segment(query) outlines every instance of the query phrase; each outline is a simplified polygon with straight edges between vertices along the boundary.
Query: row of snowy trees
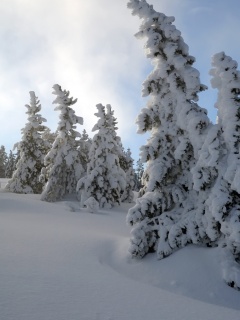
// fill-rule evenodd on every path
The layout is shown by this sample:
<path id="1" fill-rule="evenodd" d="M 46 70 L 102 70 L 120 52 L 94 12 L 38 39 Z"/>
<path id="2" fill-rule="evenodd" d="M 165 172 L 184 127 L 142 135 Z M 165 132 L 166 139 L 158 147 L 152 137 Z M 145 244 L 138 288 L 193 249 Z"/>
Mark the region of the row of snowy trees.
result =
<path id="1" fill-rule="evenodd" d="M 125 152 L 120 139 L 117 135 L 116 119 L 110 105 L 104 106 L 100 104 L 96 105 L 98 111 L 95 115 L 100 119 L 92 130 L 97 132 L 91 140 L 84 129 L 81 135 L 76 128 L 77 124 L 83 125 L 83 118 L 76 115 L 72 107 L 78 100 L 69 97 L 69 92 L 63 89 L 57 84 L 53 86 L 56 99 L 52 102 L 56 105 L 55 110 L 60 111 L 57 130 L 54 135 L 43 123 L 47 121 L 40 115 L 41 105 L 33 90 L 30 94 L 30 104 L 26 105 L 28 120 L 22 131 L 22 140 L 16 144 L 19 154 L 19 159 L 14 172 L 6 187 L 8 191 L 19 193 L 41 193 L 41 199 L 45 201 L 56 201 L 63 198 L 67 194 L 77 193 L 82 205 L 91 197 L 95 199 L 100 207 L 109 208 L 122 201 L 129 202 L 133 201 L 133 190 L 140 181 L 142 173 L 140 169 L 136 173 L 133 168 L 133 160 L 129 149 Z M 138 166 L 142 166 L 139 161 Z"/>
<path id="2" fill-rule="evenodd" d="M 188 48 L 183 39 L 180 32 L 172 23 L 174 19 L 156 11 L 146 1 L 130 0 L 128 6 L 132 11 L 133 15 L 138 15 L 142 20 L 142 24 L 136 37 L 147 39 L 145 47 L 147 56 L 152 62 L 154 69 L 143 84 L 143 96 L 150 96 L 147 106 L 141 110 L 137 120 L 139 134 L 150 131 L 150 136 L 146 145 L 141 148 L 141 160 L 146 163 L 146 169 L 143 175 L 143 187 L 135 206 L 129 210 L 127 217 L 128 224 L 132 226 L 132 234 L 130 251 L 133 256 L 141 258 L 150 252 L 156 252 L 159 260 L 169 255 L 175 250 L 185 246 L 189 243 L 221 247 L 224 253 L 223 268 L 223 275 L 226 281 L 230 286 L 240 289 L 240 158 L 239 154 L 240 140 L 240 73 L 237 69 L 237 63 L 222 52 L 215 55 L 212 63 L 213 67 L 210 73 L 212 77 L 212 87 L 218 89 L 218 98 L 215 106 L 218 110 L 218 119 L 217 124 L 211 124 L 206 111 L 197 104 L 199 92 L 208 88 L 200 83 L 199 73 L 193 66 L 195 58 L 189 55 Z"/>

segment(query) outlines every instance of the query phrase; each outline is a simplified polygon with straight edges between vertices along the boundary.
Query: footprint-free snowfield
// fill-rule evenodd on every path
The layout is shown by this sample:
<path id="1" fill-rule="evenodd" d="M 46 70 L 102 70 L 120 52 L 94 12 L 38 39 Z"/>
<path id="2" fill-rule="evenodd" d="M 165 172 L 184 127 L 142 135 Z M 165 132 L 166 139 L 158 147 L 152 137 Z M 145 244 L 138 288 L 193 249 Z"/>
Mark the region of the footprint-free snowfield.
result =
<path id="1" fill-rule="evenodd" d="M 92 214 L 80 209 L 78 202 L 72 199 L 55 203 L 42 202 L 39 195 L 20 195 L 0 191 L 0 320 L 7 320 L 179 320 L 227 320 L 240 320 L 240 293 L 226 285 L 222 278 L 218 249 L 189 246 L 176 252 L 169 257 L 160 261 L 156 261 L 156 255 L 149 255 L 141 260 L 132 260 L 128 253 L 130 231 L 125 222 L 127 210 L 133 204 L 125 204 L 112 210 L 100 210 L 98 214 Z"/>

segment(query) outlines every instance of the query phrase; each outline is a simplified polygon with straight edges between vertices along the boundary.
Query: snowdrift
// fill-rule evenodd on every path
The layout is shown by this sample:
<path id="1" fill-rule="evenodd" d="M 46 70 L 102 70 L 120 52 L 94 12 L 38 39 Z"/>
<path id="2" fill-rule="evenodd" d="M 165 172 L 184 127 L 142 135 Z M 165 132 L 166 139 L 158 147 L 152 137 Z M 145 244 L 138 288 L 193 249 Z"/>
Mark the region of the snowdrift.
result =
<path id="1" fill-rule="evenodd" d="M 179 320 L 222 320 L 240 320 L 240 293 L 226 285 L 222 279 L 219 254 L 218 249 L 189 246 L 158 262 L 155 255 L 149 255 L 141 260 L 132 260 L 128 253 L 130 231 L 126 226 L 125 220 L 127 211 L 131 204 L 121 206 L 112 210 L 100 210 L 98 214 L 91 214 L 80 208 L 78 202 L 72 199 L 55 203 L 42 202 L 39 195 L 21 195 L 8 193 L 0 190 L 0 277 L 1 281 L 0 292 L 0 320 L 7 320 L 143 320 Z"/>

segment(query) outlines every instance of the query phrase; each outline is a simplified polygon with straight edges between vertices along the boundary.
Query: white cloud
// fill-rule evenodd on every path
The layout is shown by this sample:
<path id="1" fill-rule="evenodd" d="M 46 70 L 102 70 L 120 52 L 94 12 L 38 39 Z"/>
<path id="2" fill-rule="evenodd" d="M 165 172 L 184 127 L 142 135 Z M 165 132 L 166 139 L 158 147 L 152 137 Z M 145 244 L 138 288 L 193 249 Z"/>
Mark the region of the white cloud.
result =
<path id="1" fill-rule="evenodd" d="M 112 104 L 119 122 L 119 127 L 122 132 L 130 131 L 130 124 L 135 128 L 134 120 L 140 107 L 132 104 L 139 98 L 141 83 L 143 79 L 144 63 L 145 59 L 141 49 L 141 45 L 134 39 L 133 35 L 137 30 L 137 23 L 131 16 L 124 1 L 90 1 L 86 2 L 69 0 L 51 1 L 12 1 L 1 3 L 0 14 L 4 16 L 1 37 L 5 44 L 5 49 L 0 54 L 2 62 L 2 70 L 1 74 L 4 79 L 4 85 L 0 87 L 2 99 L 1 109 L 5 119 L 1 118 L 1 122 L 5 122 L 9 118 L 8 126 L 1 125 L 2 144 L 6 144 L 6 140 L 10 141 L 10 149 L 14 142 L 13 139 L 20 139 L 20 130 L 24 125 L 26 120 L 24 105 L 29 102 L 28 90 L 34 90 L 42 103 L 42 113 L 48 120 L 48 124 L 54 129 L 58 120 L 58 114 L 53 112 L 51 88 L 54 83 L 58 83 L 64 88 L 70 91 L 71 95 L 78 98 L 78 104 L 76 104 L 76 112 L 84 118 L 86 126 L 89 132 L 96 121 L 94 114 L 96 104 L 100 102 Z M 136 92 L 136 98 L 126 91 L 136 90 L 136 82 L 140 86 Z M 12 117 L 13 110 L 16 116 Z"/>
<path id="2" fill-rule="evenodd" d="M 134 34 L 138 31 L 140 20 L 136 17 L 132 17 L 130 10 L 126 8 L 127 0 L 90 0 L 86 1 L 72 0 L 2 0 L 0 4 L 0 19 L 1 23 L 0 36 L 1 45 L 0 60 L 0 108 L 1 112 L 0 123 L 0 143 L 10 148 L 20 139 L 20 130 L 25 124 L 26 118 L 24 105 L 29 102 L 29 91 L 33 89 L 42 102 L 42 115 L 47 118 L 49 126 L 54 130 L 58 121 L 58 115 L 52 104 L 54 97 L 51 93 L 53 84 L 58 83 L 65 89 L 69 90 L 72 96 L 79 99 L 76 105 L 76 113 L 84 118 L 84 126 L 89 132 L 96 121 L 95 112 L 97 103 L 110 103 L 115 111 L 118 121 L 119 132 L 124 141 L 124 145 L 133 147 L 134 156 L 137 157 L 139 146 L 145 141 L 145 137 L 135 135 L 136 130 L 135 119 L 144 102 L 141 98 L 141 85 L 150 69 L 149 64 L 142 51 L 143 44 L 134 38 Z M 204 22 L 204 16 L 198 10 L 198 20 L 193 23 L 193 15 L 191 10 L 197 10 L 196 2 L 188 0 L 183 1 L 175 0 L 152 0 L 154 7 L 168 15 L 176 15 L 176 27 L 181 30 L 186 41 L 190 47 L 190 52 L 200 59 L 199 68 L 203 68 L 201 61 L 205 63 L 207 58 L 210 64 L 209 48 L 206 48 L 206 44 L 214 46 L 214 42 L 217 38 L 216 29 L 207 31 Z M 232 34 L 231 27 L 236 30 L 240 23 L 237 20 L 235 25 L 225 29 L 224 38 L 227 42 L 227 35 Z M 204 7 L 211 9 L 211 5 L 207 2 Z M 223 38 L 219 32 L 219 42 Z"/>

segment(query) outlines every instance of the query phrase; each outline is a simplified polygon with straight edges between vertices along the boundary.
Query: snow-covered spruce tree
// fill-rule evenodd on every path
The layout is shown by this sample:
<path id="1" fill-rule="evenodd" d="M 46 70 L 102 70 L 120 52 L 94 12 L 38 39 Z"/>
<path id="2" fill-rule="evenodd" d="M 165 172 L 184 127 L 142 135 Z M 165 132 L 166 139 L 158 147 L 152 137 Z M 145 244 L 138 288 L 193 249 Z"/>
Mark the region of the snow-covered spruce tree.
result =
<path id="1" fill-rule="evenodd" d="M 16 156 L 17 155 L 13 154 L 12 150 L 10 150 L 9 155 L 7 161 L 5 173 L 6 178 L 12 178 L 13 173 L 15 169 L 15 166 Z"/>
<path id="2" fill-rule="evenodd" d="M 89 153 L 92 141 L 92 140 L 87 133 L 85 129 L 82 132 L 81 136 L 79 140 L 79 145 L 78 149 L 80 152 L 81 162 L 83 166 L 84 172 L 88 171 L 87 170 L 87 165 L 89 161 Z"/>
<path id="3" fill-rule="evenodd" d="M 142 162 L 141 159 L 138 159 L 136 169 L 136 188 L 135 186 L 136 191 L 141 191 L 139 190 L 143 187 L 142 182 L 142 178 L 144 171 L 144 167 Z"/>
<path id="4" fill-rule="evenodd" d="M 93 138 L 89 153 L 89 158 L 90 160 L 87 166 L 87 175 L 78 181 L 77 191 L 81 193 L 81 205 L 84 205 L 85 201 L 92 197 L 98 202 L 100 208 L 110 208 L 121 203 L 121 196 L 126 185 L 126 181 L 125 174 L 119 163 L 119 155 L 121 152 L 119 144 L 119 140 L 115 130 L 116 120 L 113 116 L 113 112 L 110 105 L 104 106 L 98 103 L 97 108 L 98 112 L 94 114 L 100 119 L 93 128 L 92 131 L 97 131 Z"/>
<path id="5" fill-rule="evenodd" d="M 46 121 L 39 113 L 41 109 L 41 105 L 38 99 L 33 91 L 30 91 L 30 104 L 26 105 L 28 118 L 28 121 L 25 126 L 22 130 L 22 139 L 16 146 L 20 154 L 20 157 L 17 163 L 16 168 L 14 172 L 12 177 L 6 186 L 6 189 L 12 192 L 19 193 L 42 193 L 42 183 L 38 180 L 43 166 L 43 160 L 47 150 L 47 146 L 45 141 L 42 137 L 42 134 L 46 128 L 42 123 Z"/>
<path id="6" fill-rule="evenodd" d="M 81 135 L 79 141 L 78 139 L 77 150 L 79 153 L 80 162 L 81 162 L 83 169 L 81 176 L 81 178 L 82 178 L 87 175 L 87 166 L 89 162 L 89 153 L 92 141 L 92 140 L 87 133 L 85 129 L 84 129 Z M 81 194 L 80 190 L 76 189 L 76 191 L 77 197 L 80 202 L 81 199 Z"/>
<path id="7" fill-rule="evenodd" d="M 2 145 L 0 149 L 0 176 L 1 178 L 5 178 L 5 173 L 8 159 L 7 154 L 5 150 L 5 147 Z"/>
<path id="8" fill-rule="evenodd" d="M 203 212 L 197 210 L 197 191 L 193 190 L 193 185 L 191 169 L 194 166 L 205 137 L 209 123 L 206 110 L 198 106 L 198 93 L 207 88 L 200 83 L 199 72 L 192 66 L 195 60 L 188 52 L 188 47 L 184 42 L 180 33 L 172 23 L 174 19 L 156 11 L 146 1 L 130 0 L 128 5 L 134 15 L 138 15 L 143 21 L 137 36 L 139 38 L 148 38 L 145 46 L 147 55 L 152 62 L 154 69 L 143 84 L 143 96 L 150 96 L 147 107 L 143 108 L 137 120 L 139 134 L 150 130 L 151 134 L 146 145 L 141 148 L 141 160 L 147 163 L 143 178 L 142 197 L 137 199 L 136 205 L 128 211 L 127 223 L 133 226 L 130 251 L 133 256 L 142 257 L 149 252 L 156 251 L 158 258 L 162 258 L 170 254 L 174 249 L 185 246 L 189 242 L 197 243 L 201 241 L 201 217 Z"/>
<path id="9" fill-rule="evenodd" d="M 211 82 L 213 87 L 218 89 L 218 97 L 215 106 L 218 110 L 218 120 L 215 143 L 218 147 L 218 153 L 215 148 L 212 154 L 211 144 L 208 150 L 212 161 L 211 164 L 214 165 L 217 171 L 217 176 L 206 201 L 207 211 L 212 220 L 215 220 L 219 227 L 219 232 L 220 244 L 224 249 L 225 253 L 223 265 L 224 277 L 227 283 L 231 286 L 240 290 L 240 153 L 240 73 L 237 69 L 238 65 L 231 57 L 227 56 L 223 51 L 213 56 L 212 65 L 213 67 L 210 72 L 212 76 Z M 212 230 L 208 228 L 209 234 Z"/>
<path id="10" fill-rule="evenodd" d="M 134 161 L 132 157 L 131 158 L 131 153 L 130 149 L 127 149 L 126 153 L 124 150 L 125 163 L 126 163 L 124 171 L 125 171 L 126 175 L 126 188 L 125 188 L 121 198 L 122 202 L 126 202 L 130 203 L 133 202 L 134 196 L 133 189 L 134 191 L 136 181 L 135 180 L 135 172 L 133 168 L 133 163 Z"/>
<path id="11" fill-rule="evenodd" d="M 69 97 L 69 91 L 63 90 L 61 88 L 57 83 L 53 87 L 53 93 L 57 96 L 53 103 L 58 105 L 54 109 L 60 111 L 59 120 L 57 131 L 57 135 L 50 150 L 44 159 L 45 168 L 42 169 L 42 173 L 40 179 L 45 182 L 44 188 L 41 196 L 41 200 L 52 202 L 60 199 L 65 195 L 75 193 L 77 183 L 83 172 L 83 168 L 80 160 L 79 153 L 77 149 L 78 143 L 76 139 L 80 137 L 80 133 L 76 129 L 76 124 L 83 124 L 83 118 L 75 115 L 75 111 L 70 107 L 77 102 L 77 98 L 75 100 L 71 97 Z"/>

